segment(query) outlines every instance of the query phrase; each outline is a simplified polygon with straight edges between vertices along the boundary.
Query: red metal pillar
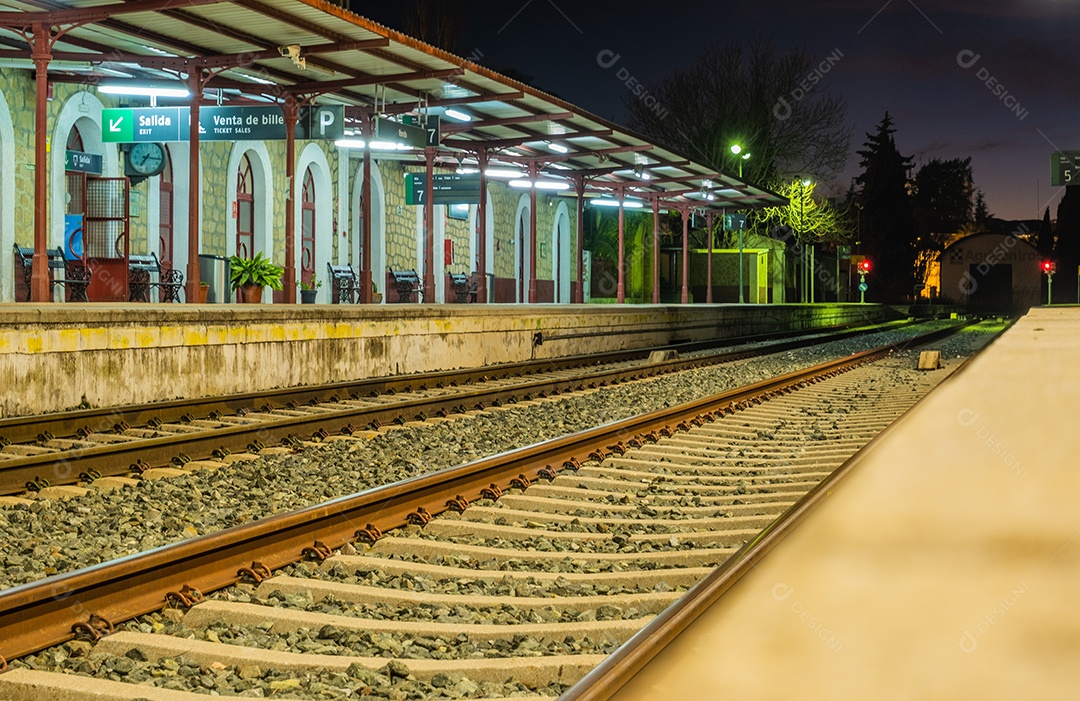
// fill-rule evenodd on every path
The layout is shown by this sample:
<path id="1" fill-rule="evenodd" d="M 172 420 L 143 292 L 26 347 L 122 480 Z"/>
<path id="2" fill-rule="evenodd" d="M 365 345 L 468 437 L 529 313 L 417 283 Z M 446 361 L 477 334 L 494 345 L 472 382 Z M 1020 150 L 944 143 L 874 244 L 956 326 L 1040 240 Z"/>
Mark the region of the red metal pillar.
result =
<path id="1" fill-rule="evenodd" d="M 295 127 L 298 120 L 298 106 L 296 96 L 291 94 L 286 96 L 283 107 L 286 132 L 286 152 L 285 175 L 287 187 L 285 205 L 285 262 L 282 282 L 285 303 L 296 304 L 296 276 L 294 242 L 295 238 L 295 155 Z"/>
<path id="2" fill-rule="evenodd" d="M 480 200 L 477 211 L 478 251 L 477 303 L 488 303 L 487 257 L 488 253 L 486 245 L 487 231 L 487 179 L 486 172 L 488 160 L 486 149 L 481 148 L 478 152 L 478 161 L 480 188 Z"/>
<path id="3" fill-rule="evenodd" d="M 424 214 L 425 242 L 423 288 L 423 302 L 432 304 L 435 300 L 434 240 L 433 174 L 434 160 L 436 149 L 428 146 L 425 150 L 426 168 L 426 176 Z"/>
<path id="4" fill-rule="evenodd" d="M 529 163 L 528 177 L 529 181 L 534 184 L 530 187 L 530 239 L 528 272 L 529 270 L 528 303 L 535 304 L 538 300 L 536 273 L 537 249 L 537 226 L 536 195 L 537 189 L 535 185 L 538 174 L 536 161 Z"/>
<path id="5" fill-rule="evenodd" d="M 30 301 L 38 303 L 51 301 L 51 288 L 49 280 L 47 257 L 48 198 L 47 193 L 48 160 L 47 151 L 47 93 L 48 89 L 47 70 L 51 57 L 51 28 L 36 22 L 32 25 L 33 39 L 32 59 L 35 66 L 35 193 L 34 252 L 32 259 Z"/>
<path id="6" fill-rule="evenodd" d="M 361 246 L 359 303 L 372 304 L 372 288 L 373 278 L 371 248 L 372 244 L 371 217 L 371 151 L 367 144 L 371 138 L 371 117 L 366 114 L 361 117 L 361 133 L 365 143 L 363 154 L 363 173 L 361 187 Z"/>
<path id="7" fill-rule="evenodd" d="M 690 211 L 688 207 L 684 206 L 681 210 L 683 222 L 682 257 L 682 276 L 681 303 L 685 304 L 689 303 L 688 279 L 688 265 L 689 261 L 688 248 L 689 225 Z"/>
<path id="8" fill-rule="evenodd" d="M 652 201 L 654 221 L 653 240 L 653 277 L 652 304 L 660 304 L 660 275 L 659 252 L 659 197 L 653 197 Z"/>
<path id="9" fill-rule="evenodd" d="M 583 269 L 584 263 L 583 249 L 584 243 L 584 203 L 585 181 L 583 176 L 578 176 L 574 178 L 577 200 L 577 289 L 574 301 L 579 304 L 584 303 L 584 273 Z"/>
<path id="10" fill-rule="evenodd" d="M 617 186 L 616 191 L 618 199 L 618 237 L 617 272 L 617 304 L 625 304 L 625 212 L 623 200 L 625 189 L 621 186 Z"/>
<path id="11" fill-rule="evenodd" d="M 714 243 L 713 234 L 713 220 L 714 212 L 710 209 L 706 209 L 706 218 L 708 234 L 707 271 L 706 302 L 710 304 L 713 303 L 713 247 Z"/>
<path id="12" fill-rule="evenodd" d="M 199 126 L 199 110 L 202 97 L 204 81 L 201 69 L 192 69 L 188 76 L 188 87 L 190 94 L 188 212 L 188 253 L 187 280 L 185 294 L 187 303 L 199 303 L 200 268 L 198 259 L 200 222 L 199 211 L 199 201 L 201 186 L 200 175 Z M 229 200 L 235 197 L 235 193 L 226 193 Z M 228 291 L 222 289 L 219 294 L 224 298 Z"/>

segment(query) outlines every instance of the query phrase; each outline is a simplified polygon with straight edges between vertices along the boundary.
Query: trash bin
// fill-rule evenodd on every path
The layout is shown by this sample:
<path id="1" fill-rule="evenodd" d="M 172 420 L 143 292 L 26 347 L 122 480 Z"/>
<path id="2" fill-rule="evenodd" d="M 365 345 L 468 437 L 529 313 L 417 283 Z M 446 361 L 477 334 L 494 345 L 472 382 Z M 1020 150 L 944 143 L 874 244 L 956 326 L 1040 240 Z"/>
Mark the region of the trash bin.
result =
<path id="1" fill-rule="evenodd" d="M 199 254 L 200 281 L 208 284 L 209 288 L 206 299 L 207 303 L 225 303 L 231 300 L 230 279 L 231 266 L 229 258 L 220 256 Z"/>

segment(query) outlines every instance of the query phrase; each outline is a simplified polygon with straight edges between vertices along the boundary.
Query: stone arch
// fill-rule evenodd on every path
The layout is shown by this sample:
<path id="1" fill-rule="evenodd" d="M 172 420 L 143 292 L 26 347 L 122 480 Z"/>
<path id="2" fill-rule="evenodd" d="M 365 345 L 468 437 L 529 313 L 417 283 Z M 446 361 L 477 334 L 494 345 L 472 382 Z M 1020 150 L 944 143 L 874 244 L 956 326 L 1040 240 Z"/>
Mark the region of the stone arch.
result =
<path id="1" fill-rule="evenodd" d="M 323 287 L 318 290 L 317 301 L 329 303 L 331 293 L 327 278 L 327 264 L 331 262 L 333 246 L 333 220 L 334 216 L 332 199 L 333 185 L 329 162 L 321 146 L 317 143 L 308 143 L 296 159 L 295 174 L 293 179 L 294 225 L 294 250 L 286 255 L 292 255 L 299 281 L 301 242 L 301 215 L 302 187 L 307 171 L 310 167 L 315 187 L 315 256 L 314 269 L 316 277 L 324 282 Z"/>
<path id="2" fill-rule="evenodd" d="M 494 207 L 489 189 L 484 192 L 486 209 L 486 272 L 492 276 L 495 272 L 495 238 Z M 479 207 L 473 204 L 470 208 L 469 228 L 470 232 L 470 272 L 474 271 L 479 272 L 478 264 L 479 250 L 479 226 L 478 217 Z M 489 285 L 488 294 L 489 301 L 493 299 L 493 291 Z"/>
<path id="3" fill-rule="evenodd" d="M 7 252 L 13 251 L 15 226 L 14 219 L 15 205 L 15 169 L 14 150 L 15 140 L 12 120 L 6 97 L 0 89 L 0 250 Z M 2 266 L 4 271 L 0 276 L 0 301 L 7 302 L 13 301 L 15 297 L 14 264 Z"/>
<path id="4" fill-rule="evenodd" d="M 73 127 L 78 125 L 85 151 L 102 155 L 104 177 L 116 177 L 119 173 L 118 151 L 114 144 L 107 145 L 102 141 L 101 118 L 103 103 L 93 94 L 83 89 L 74 93 L 66 100 L 57 117 L 52 135 L 52 147 L 49 157 L 49 247 L 62 246 L 64 237 L 66 180 L 64 176 L 66 155 L 64 146 Z"/>
<path id="5" fill-rule="evenodd" d="M 372 159 L 370 166 L 371 184 L 370 188 L 371 206 L 371 267 L 372 279 L 379 291 L 383 293 L 383 301 L 387 301 L 386 288 L 387 265 L 386 260 L 386 216 L 385 191 L 381 172 L 376 161 Z M 362 263 L 361 257 L 362 225 L 363 162 L 361 161 L 353 179 L 351 204 L 352 220 L 351 246 L 353 265 L 359 276 Z"/>
<path id="6" fill-rule="evenodd" d="M 270 156 L 263 141 L 237 141 L 231 150 L 226 172 L 226 206 L 231 213 L 235 199 L 239 165 L 244 154 L 248 155 L 259 196 L 256 200 L 254 216 L 255 252 L 261 252 L 268 257 L 272 257 L 273 251 L 273 175 Z M 235 221 L 230 214 L 228 228 L 226 235 L 226 256 L 233 256 L 236 250 Z M 264 294 L 264 300 L 270 295 Z"/>
<path id="7" fill-rule="evenodd" d="M 530 222 L 530 197 L 527 193 L 521 195 L 516 208 L 513 222 L 514 233 L 510 243 L 513 247 L 515 278 L 515 300 L 519 303 L 528 303 L 529 274 L 528 267 L 531 241 Z"/>
<path id="8" fill-rule="evenodd" d="M 552 265 L 552 278 L 554 282 L 554 303 L 567 304 L 571 302 L 570 284 L 571 276 L 571 268 L 570 217 L 566 201 L 558 203 L 554 220 L 551 237 Z"/>

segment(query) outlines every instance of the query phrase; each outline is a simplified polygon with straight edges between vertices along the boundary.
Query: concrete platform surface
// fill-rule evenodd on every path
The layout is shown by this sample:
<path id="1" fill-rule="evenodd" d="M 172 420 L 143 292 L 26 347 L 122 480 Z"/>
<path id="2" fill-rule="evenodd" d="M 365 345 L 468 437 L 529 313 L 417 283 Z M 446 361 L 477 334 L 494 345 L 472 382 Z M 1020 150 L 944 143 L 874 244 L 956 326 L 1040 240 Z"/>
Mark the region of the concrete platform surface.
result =
<path id="1" fill-rule="evenodd" d="M 869 700 L 1072 699 L 1080 692 L 1080 609 L 1075 602 L 1080 564 L 1080 308 L 1035 309 L 861 455 L 853 472 L 808 519 L 614 697 L 618 699 L 696 698 Z"/>

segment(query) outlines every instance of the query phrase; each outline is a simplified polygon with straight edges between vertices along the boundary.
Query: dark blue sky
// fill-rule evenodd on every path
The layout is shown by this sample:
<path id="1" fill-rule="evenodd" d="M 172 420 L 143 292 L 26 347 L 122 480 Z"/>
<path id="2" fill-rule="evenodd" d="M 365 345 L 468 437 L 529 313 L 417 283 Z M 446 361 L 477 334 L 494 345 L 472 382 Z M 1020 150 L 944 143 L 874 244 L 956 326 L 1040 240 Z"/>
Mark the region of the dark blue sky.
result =
<path id="1" fill-rule="evenodd" d="M 848 121 L 853 128 L 852 155 L 837 188 L 842 191 L 859 171 L 856 150 L 888 109 L 896 124 L 900 152 L 915 156 L 916 165 L 932 158 L 972 157 L 976 186 L 984 190 L 991 212 L 1004 219 L 1033 218 L 1049 203 L 1053 217 L 1061 192 L 1050 187 L 1049 164 L 1053 150 L 1080 150 L 1080 3 L 1073 0 L 889 0 L 778 0 L 693 2 L 629 0 L 611 2 L 556 0 L 463 0 L 467 31 L 460 54 L 482 53 L 482 65 L 515 68 L 534 77 L 537 85 L 616 123 L 625 121 L 626 86 L 596 60 L 605 48 L 621 55 L 619 64 L 645 83 L 692 61 L 694 55 L 711 43 L 725 43 L 758 34 L 773 38 L 778 46 L 798 47 L 819 58 L 842 54 L 826 76 L 827 90 L 841 94 L 848 104 Z M 353 11 L 401 30 L 401 6 L 417 0 L 389 3 L 354 0 Z M 986 83 L 990 78 L 999 86 L 997 95 Z"/>

